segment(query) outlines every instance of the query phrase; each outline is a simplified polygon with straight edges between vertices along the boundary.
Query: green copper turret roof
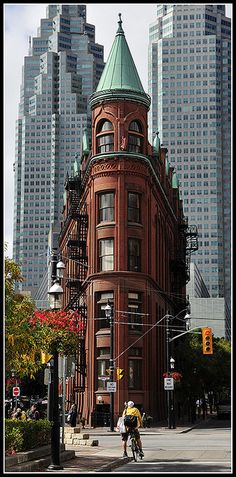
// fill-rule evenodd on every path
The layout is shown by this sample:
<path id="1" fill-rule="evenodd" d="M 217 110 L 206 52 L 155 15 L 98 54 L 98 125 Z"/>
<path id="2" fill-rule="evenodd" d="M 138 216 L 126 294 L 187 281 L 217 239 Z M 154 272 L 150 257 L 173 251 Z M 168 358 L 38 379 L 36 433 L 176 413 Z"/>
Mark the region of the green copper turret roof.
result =
<path id="1" fill-rule="evenodd" d="M 173 189 L 177 189 L 179 186 L 179 184 L 176 172 L 174 171 L 173 170 L 172 179 L 172 187 Z"/>
<path id="2" fill-rule="evenodd" d="M 118 23 L 119 25 L 108 59 L 104 69 L 96 91 L 101 91 L 109 89 L 126 89 L 143 92 L 144 94 L 144 90 L 142 85 L 134 62 L 127 43 L 122 26 L 121 17 Z"/>
<path id="3" fill-rule="evenodd" d="M 121 14 L 119 14 L 118 28 L 109 56 L 95 93 L 91 96 L 91 106 L 99 99 L 110 99 L 116 97 L 120 98 L 122 97 L 140 100 L 149 106 L 150 106 L 150 97 L 145 93 L 141 82 L 127 42 L 125 36 L 122 26 Z"/>

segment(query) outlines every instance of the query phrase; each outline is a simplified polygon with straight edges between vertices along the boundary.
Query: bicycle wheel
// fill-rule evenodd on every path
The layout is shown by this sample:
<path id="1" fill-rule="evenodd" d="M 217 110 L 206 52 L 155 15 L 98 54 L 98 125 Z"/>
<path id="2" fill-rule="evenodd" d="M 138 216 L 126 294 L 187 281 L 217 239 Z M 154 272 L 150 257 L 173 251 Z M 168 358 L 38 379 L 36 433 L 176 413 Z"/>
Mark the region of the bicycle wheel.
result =
<path id="1" fill-rule="evenodd" d="M 133 456 L 135 462 L 137 462 L 138 458 L 137 450 L 136 446 L 135 437 L 132 437 L 131 440 L 131 448 Z"/>
<path id="2" fill-rule="evenodd" d="M 134 461 L 137 462 L 138 458 L 138 449 L 135 437 L 132 437 L 131 442 L 131 448 L 133 456 Z"/>

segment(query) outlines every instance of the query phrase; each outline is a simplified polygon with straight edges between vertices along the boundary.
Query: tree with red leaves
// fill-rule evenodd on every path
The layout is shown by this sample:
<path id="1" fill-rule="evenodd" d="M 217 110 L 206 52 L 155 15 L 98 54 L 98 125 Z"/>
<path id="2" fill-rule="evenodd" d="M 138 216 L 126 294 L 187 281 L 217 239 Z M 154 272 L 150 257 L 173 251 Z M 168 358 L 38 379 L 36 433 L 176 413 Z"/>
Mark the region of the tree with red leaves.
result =
<path id="1" fill-rule="evenodd" d="M 79 341 L 82 337 L 85 329 L 84 324 L 78 312 L 73 310 L 64 311 L 66 310 L 35 310 L 29 321 L 30 325 L 34 331 L 34 334 L 38 342 L 38 345 L 41 350 L 50 353 L 55 346 L 60 353 L 70 354 L 77 350 Z"/>

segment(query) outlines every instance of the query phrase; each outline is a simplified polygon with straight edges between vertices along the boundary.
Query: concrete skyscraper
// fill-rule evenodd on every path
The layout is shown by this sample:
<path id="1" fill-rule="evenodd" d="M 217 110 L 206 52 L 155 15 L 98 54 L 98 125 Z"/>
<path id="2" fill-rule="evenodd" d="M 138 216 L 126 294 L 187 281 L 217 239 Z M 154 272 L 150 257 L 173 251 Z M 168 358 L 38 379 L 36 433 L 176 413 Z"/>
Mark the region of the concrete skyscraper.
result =
<path id="1" fill-rule="evenodd" d="M 191 258 L 197 265 L 212 297 L 224 297 L 229 305 L 231 294 L 231 19 L 225 16 L 225 5 L 212 4 L 157 4 L 157 18 L 149 27 L 149 93 L 152 99 L 149 119 L 151 140 L 158 131 L 161 143 L 168 148 L 168 158 L 171 165 L 175 167 L 178 178 L 184 206 L 184 212 L 191 224 L 196 224 L 199 234 L 199 249 Z"/>
<path id="2" fill-rule="evenodd" d="M 21 284 L 22 290 L 28 290 L 34 297 L 45 275 L 47 263 L 48 235 L 51 227 L 60 222 L 63 205 L 64 184 L 67 173 L 71 174 L 76 155 L 80 158 L 82 138 L 85 128 L 90 128 L 90 113 L 88 107 L 88 98 L 96 88 L 104 67 L 103 54 L 103 47 L 95 42 L 95 27 L 86 21 L 86 6 L 81 4 L 50 4 L 46 9 L 46 18 L 41 20 L 36 37 L 29 38 L 29 51 L 24 61 L 18 119 L 16 126 L 15 183 L 13 258 L 20 264 L 25 281 Z"/>

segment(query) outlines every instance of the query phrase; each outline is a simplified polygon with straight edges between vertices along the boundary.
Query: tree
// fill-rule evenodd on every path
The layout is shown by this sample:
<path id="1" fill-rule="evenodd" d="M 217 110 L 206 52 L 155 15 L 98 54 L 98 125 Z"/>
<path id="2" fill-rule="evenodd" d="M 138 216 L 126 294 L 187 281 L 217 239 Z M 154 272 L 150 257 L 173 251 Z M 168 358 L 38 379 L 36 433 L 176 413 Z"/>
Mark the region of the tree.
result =
<path id="1" fill-rule="evenodd" d="M 65 354 L 70 354 L 78 349 L 79 341 L 81 339 L 84 329 L 84 324 L 81 320 L 78 312 L 73 310 L 64 311 L 66 310 L 35 310 L 29 321 L 30 328 L 37 342 L 39 349 L 47 353 L 54 352 L 52 351 L 56 348 L 58 352 Z"/>
<path id="2" fill-rule="evenodd" d="M 41 357 L 41 351 L 50 353 L 56 348 L 58 352 L 68 354 L 75 353 L 78 348 L 79 341 L 83 332 L 83 324 L 77 311 L 71 310 L 68 311 L 62 310 L 53 311 L 49 310 L 35 310 L 35 305 L 33 301 L 22 293 L 15 292 L 14 287 L 15 283 L 23 281 L 19 265 L 12 260 L 6 257 L 5 262 L 5 328 L 6 350 L 6 366 L 7 378 L 11 376 L 10 372 L 13 368 L 18 378 L 28 375 L 32 379 L 42 366 Z"/>
<path id="3" fill-rule="evenodd" d="M 188 334 L 175 341 L 175 349 L 176 369 L 181 372 L 183 376 L 180 387 L 178 389 L 178 398 L 183 400 L 190 396 L 194 396 L 198 397 L 202 396 L 206 393 L 213 392 L 215 396 L 219 396 L 226 389 L 230 390 L 231 384 L 231 343 L 223 338 L 217 338 L 213 337 L 213 355 L 203 355 L 202 350 L 202 341 L 199 334 Z"/>
<path id="4" fill-rule="evenodd" d="M 33 377 L 34 373 L 39 369 L 41 365 L 38 353 L 37 345 L 33 334 L 29 333 L 29 320 L 34 310 L 35 306 L 33 302 L 30 298 L 23 294 L 15 291 L 14 287 L 17 282 L 22 282 L 23 279 L 19 265 L 15 263 L 12 259 L 5 257 L 5 344 L 5 355 L 6 377 L 11 376 L 11 369 L 14 369 L 18 378 L 27 375 Z"/>

